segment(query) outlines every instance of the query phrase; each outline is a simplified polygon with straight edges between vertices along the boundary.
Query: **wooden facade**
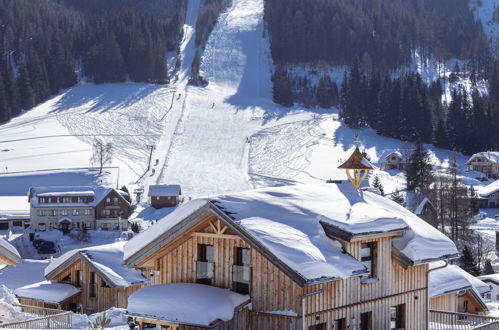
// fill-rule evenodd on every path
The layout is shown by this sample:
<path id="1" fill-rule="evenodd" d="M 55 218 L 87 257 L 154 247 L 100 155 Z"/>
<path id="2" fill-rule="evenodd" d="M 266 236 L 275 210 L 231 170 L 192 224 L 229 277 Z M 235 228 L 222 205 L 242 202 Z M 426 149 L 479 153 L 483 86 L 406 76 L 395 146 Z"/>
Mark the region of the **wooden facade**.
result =
<path id="1" fill-rule="evenodd" d="M 128 297 L 145 284 L 139 284 L 127 287 L 112 287 L 100 276 L 96 270 L 87 263 L 78 259 L 68 267 L 51 278 L 53 282 L 70 284 L 81 289 L 80 293 L 69 299 L 62 304 L 61 308 L 67 310 L 76 310 L 83 313 L 90 314 L 103 311 L 113 307 L 126 308 Z M 95 280 L 96 288 L 95 297 L 91 297 L 91 272 L 95 273 Z M 77 284 L 77 271 L 82 271 L 82 280 L 80 285 Z M 67 281 L 68 276 L 70 276 L 70 280 Z M 24 301 L 23 303 L 29 304 Z"/>
<path id="2" fill-rule="evenodd" d="M 464 313 L 475 314 L 481 314 L 486 312 L 486 307 L 483 303 L 479 301 L 479 298 L 468 289 L 460 292 L 453 292 L 443 295 L 431 298 L 430 301 L 430 309 L 435 310 L 443 311 Z"/>
<path id="3" fill-rule="evenodd" d="M 351 329 L 355 324 L 359 324 L 362 313 L 369 313 L 370 329 L 390 329 L 390 308 L 398 305 L 403 312 L 402 318 L 405 329 L 427 329 L 428 297 L 427 264 L 403 268 L 392 256 L 392 237 L 380 235 L 369 238 L 357 239 L 351 242 L 342 242 L 345 252 L 360 260 L 360 256 L 362 243 L 372 242 L 376 246 L 375 277 L 370 279 L 355 277 L 325 283 L 325 291 L 305 298 L 305 311 L 302 311 L 302 296 L 320 289 L 323 285 L 301 286 L 276 265 L 276 261 L 265 256 L 249 243 L 226 227 L 215 215 L 209 215 L 189 229 L 140 262 L 136 267 L 143 269 L 145 275 L 155 273 L 151 284 L 162 284 L 183 282 L 190 283 L 196 282 L 196 272 L 197 250 L 199 244 L 209 244 L 214 246 L 214 277 L 212 286 L 233 289 L 232 268 L 235 263 L 234 248 L 241 247 L 250 249 L 251 273 L 249 287 L 252 309 L 241 313 L 246 313 L 245 329 L 301 329 L 302 315 L 304 315 L 307 327 L 320 324 L 331 330 L 336 320 L 343 319 L 343 324 Z M 140 318 L 139 323 L 162 323 L 151 319 Z M 172 329 L 194 329 L 185 325 L 176 324 Z M 234 318 L 240 318 L 239 311 Z"/>

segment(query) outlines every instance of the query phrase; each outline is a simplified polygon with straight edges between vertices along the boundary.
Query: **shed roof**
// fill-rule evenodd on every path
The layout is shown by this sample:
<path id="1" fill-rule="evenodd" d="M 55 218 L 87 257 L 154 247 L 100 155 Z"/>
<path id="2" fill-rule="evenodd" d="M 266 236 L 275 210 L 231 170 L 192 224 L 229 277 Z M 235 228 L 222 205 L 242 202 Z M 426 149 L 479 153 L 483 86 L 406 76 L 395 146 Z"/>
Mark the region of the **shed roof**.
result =
<path id="1" fill-rule="evenodd" d="M 173 283 L 169 284 L 155 285 L 142 288 L 131 295 L 128 300 L 127 310 L 132 315 L 172 322 L 180 324 L 185 324 L 206 327 L 212 327 L 218 321 L 228 321 L 232 319 L 234 315 L 234 310 L 239 306 L 249 301 L 250 297 L 225 289 L 206 285 L 191 283 Z"/>
<path id="2" fill-rule="evenodd" d="M 154 196 L 179 196 L 181 193 L 181 189 L 180 185 L 151 185 L 149 186 L 148 195 L 149 197 Z"/>
<path id="3" fill-rule="evenodd" d="M 80 289 L 77 288 L 72 285 L 63 283 L 52 283 L 48 281 L 44 281 L 17 288 L 14 292 L 18 298 L 23 298 L 33 300 L 40 301 L 53 304 L 58 304 L 75 295 L 79 293 Z"/>

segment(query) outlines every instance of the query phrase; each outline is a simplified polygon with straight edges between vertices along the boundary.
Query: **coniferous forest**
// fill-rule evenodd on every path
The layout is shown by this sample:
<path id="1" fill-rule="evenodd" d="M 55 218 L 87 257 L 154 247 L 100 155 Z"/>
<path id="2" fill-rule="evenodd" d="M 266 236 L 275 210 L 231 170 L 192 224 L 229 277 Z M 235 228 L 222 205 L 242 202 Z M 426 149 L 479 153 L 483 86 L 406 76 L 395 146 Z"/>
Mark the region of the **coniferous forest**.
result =
<path id="1" fill-rule="evenodd" d="M 167 51 L 175 51 L 181 36 L 181 28 L 184 20 L 186 1 L 169 2 L 167 7 L 164 1 L 154 0 L 110 0 L 106 1 L 94 0 L 40 0 L 36 1 L 24 0 L 0 0 L 0 102 L 0 122 L 6 121 L 19 114 L 21 110 L 28 110 L 60 90 L 74 85 L 77 81 L 77 74 L 87 78 L 96 83 L 118 82 L 127 80 L 162 84 L 168 82 L 168 77 L 165 56 Z"/>
<path id="2" fill-rule="evenodd" d="M 291 107 L 295 102 L 305 106 L 326 108 L 340 106 L 340 116 L 348 126 L 356 128 L 371 127 L 382 135 L 409 141 L 421 140 L 444 148 L 455 149 L 468 154 L 482 150 L 499 148 L 499 61 L 494 56 L 480 22 L 475 19 L 470 8 L 470 0 L 353 0 L 349 1 L 335 0 L 266 0 L 265 5 L 265 19 L 268 29 L 272 56 L 276 66 L 272 79 L 274 102 Z M 443 61 L 453 58 L 467 61 L 467 74 L 472 84 L 484 79 L 488 81 L 488 90 L 483 92 L 474 87 L 470 91 L 457 86 L 449 102 L 442 102 L 443 81 L 437 80 L 427 85 L 417 73 L 395 74 L 396 70 L 411 63 L 416 51 L 423 58 L 433 58 Z M 324 67 L 324 63 L 334 66 L 345 65 L 349 67 L 340 87 L 335 85 L 324 72 L 316 85 L 312 85 L 308 76 L 294 77 L 285 69 L 296 65 L 307 64 L 313 67 Z M 446 83 L 457 82 L 462 73 L 457 66 Z"/>

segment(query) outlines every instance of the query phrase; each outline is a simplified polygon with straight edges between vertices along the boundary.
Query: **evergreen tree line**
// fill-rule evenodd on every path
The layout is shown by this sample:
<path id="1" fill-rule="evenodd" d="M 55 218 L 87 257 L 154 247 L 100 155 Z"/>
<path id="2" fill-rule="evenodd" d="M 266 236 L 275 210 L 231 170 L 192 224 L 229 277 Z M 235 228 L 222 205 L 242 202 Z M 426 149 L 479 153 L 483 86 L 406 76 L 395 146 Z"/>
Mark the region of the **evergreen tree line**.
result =
<path id="1" fill-rule="evenodd" d="M 330 79 L 329 75 L 323 73 L 315 86 L 305 75 L 304 77 L 292 78 L 282 65 L 277 65 L 276 69 L 272 76 L 273 88 L 273 98 L 274 102 L 287 107 L 291 107 L 296 102 L 300 103 L 309 108 L 315 107 L 330 108 L 339 104 L 339 96 L 338 87 L 336 83 Z"/>
<path id="2" fill-rule="evenodd" d="M 350 64 L 352 58 L 359 57 L 373 63 L 377 66 L 381 64 L 391 69 L 410 63 L 413 54 L 416 50 L 424 57 L 435 56 L 440 59 L 447 59 L 451 57 L 463 59 L 474 59 L 480 69 L 486 68 L 490 55 L 488 40 L 482 29 L 481 23 L 476 21 L 470 9 L 468 0 L 343 0 L 266 0 L 264 4 L 265 18 L 271 42 L 271 50 L 274 61 L 285 64 L 302 63 L 310 63 L 315 64 L 322 60 L 335 65 L 342 64 Z"/>
<path id="3" fill-rule="evenodd" d="M 499 148 L 499 67 L 497 62 L 489 77 L 489 84 L 488 95 L 482 95 L 475 90 L 470 97 L 464 90 L 454 91 L 451 102 L 447 105 L 441 103 L 442 91 L 441 84 L 438 80 L 429 85 L 425 84 L 417 73 L 408 73 L 396 78 L 391 78 L 389 72 L 378 70 L 368 75 L 360 70 L 358 59 L 351 66 L 350 72 L 346 73 L 340 91 L 340 103 L 341 109 L 340 116 L 348 126 L 356 128 L 370 127 L 376 130 L 378 134 L 407 141 L 413 141 L 420 140 L 426 143 L 433 143 L 441 148 L 454 149 L 469 154 L 480 151 Z"/>
<path id="4" fill-rule="evenodd" d="M 124 6 L 130 0 L 116 0 L 104 3 L 99 1 L 100 6 L 97 13 L 88 10 L 82 11 L 68 3 L 85 3 L 85 1 L 69 0 L 41 0 L 37 1 L 23 0 L 14 1 L 0 0 L 0 100 L 0 122 L 6 121 L 19 114 L 22 109 L 27 110 L 61 90 L 77 83 L 76 71 L 98 83 L 123 81 L 127 79 L 140 82 L 161 83 L 167 82 L 167 71 L 165 57 L 166 52 L 176 49 L 180 37 L 185 11 L 179 10 L 173 13 L 166 19 L 159 19 L 134 5 Z M 139 3 L 158 2 L 157 0 L 144 0 Z"/>

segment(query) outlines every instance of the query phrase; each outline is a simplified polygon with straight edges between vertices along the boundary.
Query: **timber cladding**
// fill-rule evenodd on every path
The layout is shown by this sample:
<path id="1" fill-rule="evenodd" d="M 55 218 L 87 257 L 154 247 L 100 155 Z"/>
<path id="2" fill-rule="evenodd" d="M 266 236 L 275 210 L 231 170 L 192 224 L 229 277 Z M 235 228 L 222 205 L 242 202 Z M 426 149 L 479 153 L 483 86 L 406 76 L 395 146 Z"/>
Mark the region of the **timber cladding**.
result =
<path id="1" fill-rule="evenodd" d="M 77 271 L 82 271 L 81 293 L 69 301 L 67 301 L 79 305 L 81 304 L 82 312 L 89 314 L 104 311 L 112 307 L 126 308 L 128 297 L 134 292 L 144 286 L 144 284 L 139 284 L 127 287 L 109 287 L 94 269 L 80 259 L 77 259 L 77 261 L 73 262 L 70 266 L 53 277 L 51 280 L 58 283 L 67 283 L 76 286 Z M 90 297 L 90 286 L 91 272 L 95 272 L 96 292 L 95 297 Z M 64 279 L 69 275 L 71 275 L 71 283 L 65 282 Z"/>
<path id="2" fill-rule="evenodd" d="M 214 277 L 212 286 L 232 289 L 232 267 L 235 263 L 235 248 L 250 248 L 251 272 L 249 290 L 251 298 L 252 308 L 247 319 L 252 329 L 301 329 L 301 299 L 304 294 L 320 289 L 322 285 L 300 286 L 248 243 L 222 224 L 215 215 L 209 215 L 191 228 L 163 246 L 142 263 L 142 267 L 147 265 L 158 272 L 151 284 L 162 284 L 183 282 L 196 283 L 196 262 L 198 258 L 198 245 L 203 244 L 212 245 L 214 254 Z M 378 237 L 349 243 L 343 242 L 345 251 L 360 260 L 360 256 L 362 243 L 375 243 L 375 279 L 371 279 L 365 284 L 360 276 L 327 283 L 325 292 L 307 297 L 305 314 L 307 326 L 325 322 L 330 330 L 335 320 L 345 318 L 348 325 L 358 322 L 360 313 L 371 312 L 372 329 L 389 329 L 390 315 L 390 307 L 403 305 L 405 325 L 406 329 L 425 329 L 427 325 L 427 296 L 428 288 L 427 276 L 428 264 L 403 268 L 392 257 L 391 237 Z M 177 324 L 176 329 L 192 329 Z"/>

